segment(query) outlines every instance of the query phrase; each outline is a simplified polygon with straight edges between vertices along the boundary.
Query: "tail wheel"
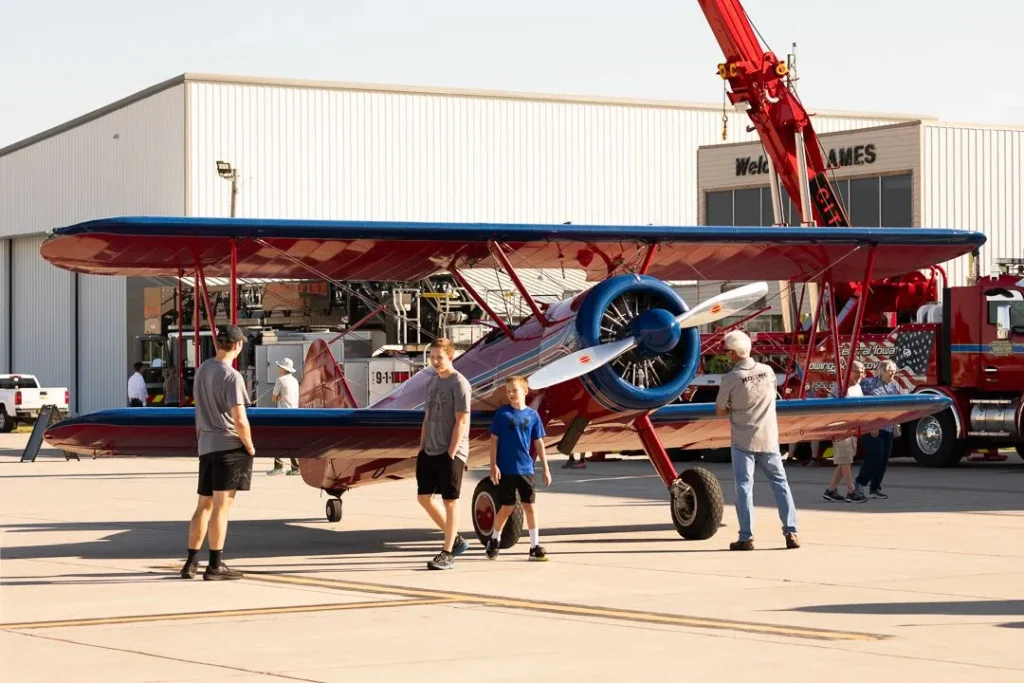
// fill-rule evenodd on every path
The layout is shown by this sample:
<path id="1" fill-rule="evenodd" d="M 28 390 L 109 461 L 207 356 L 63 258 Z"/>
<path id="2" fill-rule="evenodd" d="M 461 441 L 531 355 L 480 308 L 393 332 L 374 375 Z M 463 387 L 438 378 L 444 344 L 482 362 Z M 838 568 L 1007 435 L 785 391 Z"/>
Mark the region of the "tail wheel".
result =
<path id="1" fill-rule="evenodd" d="M 499 511 L 497 488 L 488 476 L 479 482 L 474 491 L 472 499 L 472 513 L 474 530 L 480 542 L 486 545 L 492 534 L 495 520 Z M 518 541 L 522 534 L 524 523 L 524 513 L 517 495 L 517 500 L 515 508 L 506 521 L 502 530 L 499 548 L 506 549 L 513 547 Z"/>
<path id="2" fill-rule="evenodd" d="M 910 453 L 921 467 L 948 467 L 956 465 L 966 453 L 966 442 L 957 439 L 956 425 L 952 410 L 948 408 L 937 414 L 928 415 L 908 424 L 904 430 L 904 438 Z"/>
<path id="3" fill-rule="evenodd" d="M 326 506 L 326 516 L 328 521 L 333 523 L 341 520 L 343 508 L 341 500 L 337 498 L 327 499 Z"/>
<path id="4" fill-rule="evenodd" d="M 684 538 L 690 540 L 705 540 L 711 538 L 717 531 L 721 523 L 724 506 L 723 493 L 716 477 L 709 471 L 703 468 L 694 468 L 683 471 L 673 483 L 670 489 L 672 519 L 678 533 Z"/>

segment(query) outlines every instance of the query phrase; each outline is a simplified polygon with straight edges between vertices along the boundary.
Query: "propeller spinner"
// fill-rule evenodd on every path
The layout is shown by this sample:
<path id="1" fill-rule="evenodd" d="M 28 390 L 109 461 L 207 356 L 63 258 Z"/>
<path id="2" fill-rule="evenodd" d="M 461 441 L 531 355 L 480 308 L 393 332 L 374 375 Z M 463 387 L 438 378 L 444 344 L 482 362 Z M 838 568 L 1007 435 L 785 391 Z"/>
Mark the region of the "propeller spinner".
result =
<path id="1" fill-rule="evenodd" d="M 670 312 L 660 308 L 650 309 L 630 322 L 628 338 L 582 349 L 548 364 L 529 376 L 528 382 L 530 390 L 538 390 L 576 378 L 598 369 L 638 346 L 642 355 L 655 355 L 668 352 L 675 347 L 680 338 L 682 329 L 701 326 L 735 314 L 765 296 L 769 290 L 766 282 L 760 282 L 743 286 L 708 299 L 686 312 L 674 317 Z"/>

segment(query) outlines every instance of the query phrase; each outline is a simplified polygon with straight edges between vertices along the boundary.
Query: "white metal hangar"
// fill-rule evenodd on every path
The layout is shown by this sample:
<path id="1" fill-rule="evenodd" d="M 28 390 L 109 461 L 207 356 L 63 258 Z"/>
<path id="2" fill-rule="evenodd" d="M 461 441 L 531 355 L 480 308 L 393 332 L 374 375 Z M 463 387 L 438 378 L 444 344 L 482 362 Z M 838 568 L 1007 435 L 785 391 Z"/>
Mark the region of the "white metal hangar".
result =
<path id="1" fill-rule="evenodd" d="M 727 137 L 722 141 L 722 105 L 351 84 L 270 80 L 184 74 L 0 150 L 0 371 L 36 374 L 44 385 L 69 387 L 74 414 L 124 405 L 135 339 L 143 333 L 143 283 L 119 277 L 78 276 L 49 266 L 37 254 L 45 234 L 56 227 L 111 215 L 230 215 L 231 189 L 218 174 L 217 161 L 228 162 L 239 174 L 238 216 L 390 220 L 693 225 L 698 221 L 697 149 L 704 145 L 757 140 L 743 117 L 731 112 Z M 917 116 L 816 112 L 815 128 L 822 133 L 917 120 Z"/>

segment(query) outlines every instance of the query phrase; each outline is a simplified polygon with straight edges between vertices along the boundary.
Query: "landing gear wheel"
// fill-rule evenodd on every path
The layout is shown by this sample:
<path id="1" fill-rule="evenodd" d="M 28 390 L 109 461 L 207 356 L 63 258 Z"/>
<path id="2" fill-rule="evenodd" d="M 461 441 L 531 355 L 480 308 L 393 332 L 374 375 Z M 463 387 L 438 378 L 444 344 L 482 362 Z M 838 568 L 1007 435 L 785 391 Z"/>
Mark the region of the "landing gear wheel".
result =
<path id="1" fill-rule="evenodd" d="M 491 536 L 499 509 L 497 489 L 489 477 L 485 477 L 477 484 L 472 497 L 472 516 L 475 533 L 482 544 L 486 545 Z M 524 513 L 517 495 L 517 501 L 514 509 L 503 526 L 499 546 L 502 550 L 513 547 L 518 541 L 522 534 L 524 523 Z"/>
<path id="2" fill-rule="evenodd" d="M 337 498 L 332 498 L 327 501 L 326 506 L 326 516 L 328 521 L 333 523 L 342 520 L 342 500 Z"/>
<path id="3" fill-rule="evenodd" d="M 670 506 L 672 519 L 678 533 L 684 538 L 690 540 L 705 540 L 714 536 L 721 524 L 724 505 L 721 487 L 716 477 L 709 471 L 703 468 L 694 468 L 683 471 L 670 487 Z"/>
<path id="4" fill-rule="evenodd" d="M 966 443 L 957 439 L 955 422 L 951 409 L 947 408 L 938 414 L 928 415 L 906 425 L 903 430 L 907 448 L 919 465 L 926 467 L 950 467 L 956 465 L 966 453 Z"/>

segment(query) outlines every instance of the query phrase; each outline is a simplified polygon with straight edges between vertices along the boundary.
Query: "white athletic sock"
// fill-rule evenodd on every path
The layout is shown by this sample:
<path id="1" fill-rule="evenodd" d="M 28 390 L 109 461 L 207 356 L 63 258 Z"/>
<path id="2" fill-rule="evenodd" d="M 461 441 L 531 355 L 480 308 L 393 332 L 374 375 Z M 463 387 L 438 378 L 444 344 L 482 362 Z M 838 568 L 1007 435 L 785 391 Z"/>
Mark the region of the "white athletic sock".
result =
<path id="1" fill-rule="evenodd" d="M 531 547 L 536 547 L 539 543 L 539 529 L 530 529 L 529 531 Z"/>
<path id="2" fill-rule="evenodd" d="M 492 537 L 495 541 L 500 543 L 501 533 L 500 529 L 492 532 Z"/>

